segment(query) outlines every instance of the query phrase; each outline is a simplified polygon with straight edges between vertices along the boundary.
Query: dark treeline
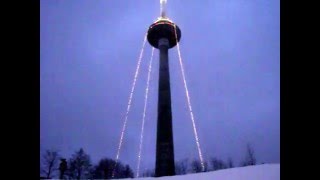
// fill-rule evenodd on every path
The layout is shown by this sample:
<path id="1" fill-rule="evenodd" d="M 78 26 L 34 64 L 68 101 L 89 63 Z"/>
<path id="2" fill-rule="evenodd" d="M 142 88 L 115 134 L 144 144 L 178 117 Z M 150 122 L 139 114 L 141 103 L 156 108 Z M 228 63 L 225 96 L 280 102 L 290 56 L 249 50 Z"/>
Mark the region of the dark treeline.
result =
<path id="1" fill-rule="evenodd" d="M 75 152 L 68 160 L 60 156 L 58 152 L 53 150 L 48 150 L 42 155 L 40 167 L 40 179 L 49 179 L 53 178 L 66 179 L 109 179 L 113 178 L 113 179 L 126 178 L 133 178 L 133 172 L 129 165 L 125 165 L 120 162 L 116 164 L 115 160 L 108 158 L 104 158 L 99 161 L 97 165 L 93 165 L 88 154 L 81 148 L 80 150 Z M 112 176 L 114 172 L 114 177 Z"/>
<path id="2" fill-rule="evenodd" d="M 176 161 L 175 165 L 175 169 L 176 175 L 180 175 L 196 173 L 213 171 L 237 167 L 238 166 L 235 166 L 233 161 L 232 158 L 229 158 L 225 161 L 216 157 L 214 157 L 204 161 L 204 171 L 202 171 L 202 166 L 200 160 L 195 159 L 193 160 L 187 159 L 183 159 L 179 161 Z M 248 144 L 245 153 L 244 159 L 239 163 L 238 167 L 248 166 L 252 165 L 256 165 L 256 160 L 253 148 L 250 144 Z M 148 170 L 141 175 L 144 177 L 154 177 L 154 170 L 149 169 L 151 170 Z"/>
<path id="3" fill-rule="evenodd" d="M 40 179 L 49 179 L 53 178 L 66 179 L 106 179 L 133 178 L 134 176 L 133 171 L 129 165 L 124 165 L 119 161 L 115 167 L 115 160 L 108 158 L 104 158 L 100 160 L 97 164 L 93 165 L 88 154 L 81 148 L 77 151 L 68 159 L 61 157 L 58 151 L 48 150 L 43 154 L 41 158 L 40 175 Z M 183 159 L 176 162 L 175 167 L 176 175 L 180 175 L 194 173 L 198 173 L 203 172 L 201 162 L 198 160 Z M 204 161 L 204 172 L 214 171 L 224 169 L 236 167 L 233 161 L 230 157 L 225 161 L 216 157 L 214 157 Z M 256 165 L 256 160 L 253 148 L 248 143 L 246 150 L 244 158 L 240 163 L 239 166 L 245 166 Z M 141 173 L 141 177 L 154 177 L 154 169 L 149 169 Z M 114 172 L 114 178 L 112 176 Z"/>

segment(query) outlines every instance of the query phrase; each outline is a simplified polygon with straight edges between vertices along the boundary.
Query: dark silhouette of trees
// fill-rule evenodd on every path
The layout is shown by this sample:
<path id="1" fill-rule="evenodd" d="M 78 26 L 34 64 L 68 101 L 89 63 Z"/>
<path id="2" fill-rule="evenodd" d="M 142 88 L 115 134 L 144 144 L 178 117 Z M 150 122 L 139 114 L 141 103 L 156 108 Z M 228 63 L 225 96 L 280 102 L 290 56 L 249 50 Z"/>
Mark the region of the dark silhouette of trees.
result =
<path id="1" fill-rule="evenodd" d="M 108 179 L 112 177 L 112 173 L 114 165 L 115 165 L 115 161 L 114 161 L 110 159 L 105 158 L 105 159 L 100 160 L 97 166 L 94 167 L 93 176 L 94 179 Z"/>
<path id="2" fill-rule="evenodd" d="M 43 176 L 47 179 L 48 179 L 52 178 L 55 171 L 57 171 L 58 168 L 59 154 L 57 151 L 51 150 L 46 150 L 46 151 L 43 155 L 41 161 L 41 171 L 40 171 L 42 175 Z"/>
<path id="3" fill-rule="evenodd" d="M 155 177 L 155 170 L 146 170 L 142 173 L 142 177 Z"/>
<path id="4" fill-rule="evenodd" d="M 204 162 L 204 171 L 202 172 L 208 172 L 208 164 L 205 160 Z"/>
<path id="5" fill-rule="evenodd" d="M 191 167 L 192 173 L 197 173 L 202 172 L 202 167 L 200 161 L 196 160 L 193 160 L 191 164 Z"/>
<path id="6" fill-rule="evenodd" d="M 198 160 L 193 160 L 191 163 L 191 170 L 189 172 L 193 173 L 206 172 L 208 171 L 208 165 L 206 161 L 202 162 L 204 163 L 204 170 L 202 170 L 202 166 L 200 161 Z"/>
<path id="7" fill-rule="evenodd" d="M 175 171 L 176 175 L 180 175 L 187 174 L 188 170 L 189 163 L 188 165 L 188 159 L 184 159 L 182 160 L 181 160 L 175 163 Z"/>
<path id="8" fill-rule="evenodd" d="M 60 159 L 61 161 L 59 166 L 60 176 L 59 174 L 59 179 L 64 179 L 64 175 L 68 168 L 67 166 L 67 162 L 66 159 L 62 158 Z"/>
<path id="9" fill-rule="evenodd" d="M 99 161 L 94 167 L 91 162 L 90 157 L 81 147 L 80 150 L 76 151 L 68 161 L 60 156 L 57 151 L 51 151 L 47 150 L 45 154 L 42 156 L 41 167 L 40 179 L 49 179 L 55 176 L 60 178 L 58 179 L 109 179 L 130 178 L 134 178 L 134 174 L 132 170 L 129 165 L 125 165 L 120 162 L 116 164 L 115 160 L 108 158 L 104 158 Z M 196 159 L 190 162 L 188 158 L 176 162 L 175 165 L 176 175 L 182 175 L 190 173 L 197 173 L 217 170 L 222 169 L 230 168 L 235 167 L 231 158 L 230 158 L 225 162 L 217 158 L 211 158 L 208 162 L 204 161 L 204 170 L 203 172 L 202 166 L 200 161 Z M 241 164 L 241 166 L 255 165 L 256 161 L 253 149 L 248 143 L 245 160 Z M 155 169 L 151 170 L 145 170 L 142 174 L 141 172 L 141 177 L 155 177 Z M 60 170 L 60 176 L 58 176 L 53 172 Z M 61 160 L 59 168 L 57 167 L 59 163 L 59 159 Z M 211 166 L 207 166 L 209 162 Z"/>
<path id="10" fill-rule="evenodd" d="M 127 178 L 133 178 L 134 176 L 134 174 L 132 170 L 129 165 L 126 165 L 125 168 L 124 173 L 124 177 Z"/>
<path id="11" fill-rule="evenodd" d="M 121 178 L 133 178 L 133 172 L 129 165 L 124 166 L 121 162 L 118 162 L 116 166 L 115 165 L 115 161 L 113 160 L 108 158 L 104 158 L 99 161 L 98 165 L 95 166 L 92 175 L 93 179 L 111 179 L 113 173 L 114 167 L 116 168 L 115 170 L 114 179 Z"/>
<path id="12" fill-rule="evenodd" d="M 210 161 L 212 168 L 213 171 L 221 169 L 226 169 L 227 167 L 226 163 L 225 163 L 221 160 L 217 158 L 212 158 Z"/>
<path id="13" fill-rule="evenodd" d="M 230 158 L 228 158 L 228 168 L 233 168 L 234 166 L 233 160 Z"/>
<path id="14" fill-rule="evenodd" d="M 85 179 L 90 178 L 91 173 L 91 163 L 90 156 L 84 152 L 84 151 L 81 147 L 80 150 L 75 152 L 75 154 L 73 154 L 69 161 L 69 167 L 68 172 L 69 178 L 74 179 Z"/>
<path id="15" fill-rule="evenodd" d="M 241 165 L 241 166 L 245 166 L 256 165 L 256 159 L 254 153 L 254 151 L 251 145 L 249 144 L 247 144 L 247 149 L 245 158 Z"/>

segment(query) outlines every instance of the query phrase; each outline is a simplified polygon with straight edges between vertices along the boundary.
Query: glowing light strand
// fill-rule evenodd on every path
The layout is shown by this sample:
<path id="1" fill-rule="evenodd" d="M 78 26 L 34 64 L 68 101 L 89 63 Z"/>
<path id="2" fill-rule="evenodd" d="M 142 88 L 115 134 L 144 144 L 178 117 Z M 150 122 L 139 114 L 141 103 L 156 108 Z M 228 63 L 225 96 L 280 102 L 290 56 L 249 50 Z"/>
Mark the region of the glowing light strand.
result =
<path id="1" fill-rule="evenodd" d="M 132 99 L 135 88 L 136 83 L 139 72 L 141 62 L 147 38 L 147 34 L 146 32 L 144 39 L 142 47 L 140 52 L 140 56 L 139 56 L 137 65 L 133 82 L 129 98 L 126 112 L 124 121 L 120 139 L 119 144 L 117 151 L 117 153 L 114 167 L 112 175 L 113 178 L 115 174 L 115 171 L 119 158 L 123 140 L 125 129 L 126 131 L 126 126 L 128 118 L 128 113 L 129 115 Z"/>
<path id="2" fill-rule="evenodd" d="M 180 48 L 178 41 L 177 33 L 176 31 L 176 27 L 174 24 L 175 35 L 177 46 L 178 53 L 180 65 L 182 75 L 185 89 L 187 99 L 188 103 L 189 111 L 190 111 L 190 115 L 192 122 L 194 133 L 195 138 L 198 150 L 199 157 L 201 162 L 202 170 L 203 172 L 205 169 L 203 159 L 200 146 L 199 139 L 197 132 L 197 130 L 196 126 L 192 109 L 189 93 L 187 86 L 184 69 L 183 66 L 181 55 Z"/>
<path id="3" fill-rule="evenodd" d="M 147 83 L 145 93 L 144 107 L 142 121 L 140 137 L 139 153 L 138 155 L 137 172 L 136 176 L 138 179 L 139 175 L 140 169 L 141 156 L 143 140 L 144 128 L 145 120 L 147 105 L 149 89 L 150 76 L 151 76 L 152 65 L 154 50 L 154 48 L 152 48 L 151 58 L 149 62 L 148 73 L 147 79 Z"/>

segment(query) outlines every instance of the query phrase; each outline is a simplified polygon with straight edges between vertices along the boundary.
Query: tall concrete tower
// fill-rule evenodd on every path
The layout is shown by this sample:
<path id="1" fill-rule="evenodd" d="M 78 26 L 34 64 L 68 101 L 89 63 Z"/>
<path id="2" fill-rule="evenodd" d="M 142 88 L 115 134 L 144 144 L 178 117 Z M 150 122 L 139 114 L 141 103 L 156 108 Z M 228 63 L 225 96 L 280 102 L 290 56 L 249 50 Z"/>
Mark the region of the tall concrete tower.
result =
<path id="1" fill-rule="evenodd" d="M 149 27 L 148 34 L 147 38 L 149 43 L 155 48 L 159 49 L 160 54 L 159 58 L 160 62 L 159 70 L 158 105 L 157 135 L 156 150 L 156 162 L 155 175 L 156 177 L 165 176 L 170 176 L 175 175 L 174 154 L 173 136 L 172 121 L 171 98 L 170 83 L 169 66 L 168 55 L 168 50 L 176 45 L 180 40 L 181 36 L 181 32 L 178 26 L 177 26 L 171 21 L 166 17 L 163 10 L 160 18 Z"/>

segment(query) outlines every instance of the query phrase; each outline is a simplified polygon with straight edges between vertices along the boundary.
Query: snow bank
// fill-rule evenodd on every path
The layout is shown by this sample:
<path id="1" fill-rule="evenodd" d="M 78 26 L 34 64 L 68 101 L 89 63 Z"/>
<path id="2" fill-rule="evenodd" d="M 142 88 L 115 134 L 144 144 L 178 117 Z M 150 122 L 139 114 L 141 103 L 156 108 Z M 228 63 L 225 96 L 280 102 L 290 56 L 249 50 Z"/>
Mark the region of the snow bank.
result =
<path id="1" fill-rule="evenodd" d="M 262 165 L 250 166 L 244 167 L 240 167 L 209 172 L 193 174 L 182 175 L 178 176 L 169 176 L 156 178 L 158 180 L 280 180 L 280 164 L 264 164 Z M 155 178 L 152 178 L 148 177 L 146 178 L 141 178 L 139 179 L 148 180 L 154 180 Z"/>

